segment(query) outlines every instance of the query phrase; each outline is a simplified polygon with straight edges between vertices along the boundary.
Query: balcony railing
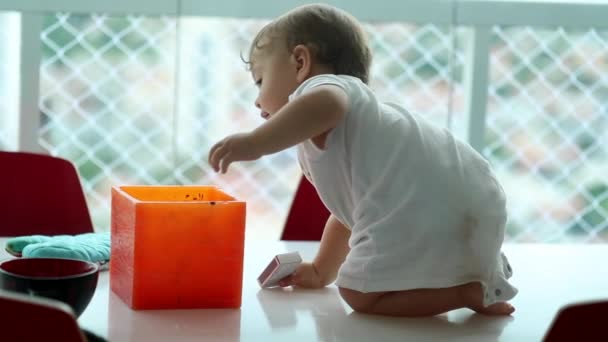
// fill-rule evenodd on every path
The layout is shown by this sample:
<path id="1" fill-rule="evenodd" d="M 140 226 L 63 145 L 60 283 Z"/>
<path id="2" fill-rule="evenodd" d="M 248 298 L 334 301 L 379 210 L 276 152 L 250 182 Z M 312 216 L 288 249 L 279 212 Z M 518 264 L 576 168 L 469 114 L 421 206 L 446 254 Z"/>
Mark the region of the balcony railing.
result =
<path id="1" fill-rule="evenodd" d="M 215 176 L 206 163 L 208 146 L 230 131 L 253 128 L 260 123 L 253 105 L 256 90 L 239 58 L 258 29 L 271 18 L 305 2 L 295 1 L 116 1 L 92 2 L 69 0 L 47 2 L 30 0 L 14 1 L 0 0 L 0 149 L 43 151 L 73 160 L 81 172 L 96 225 L 101 230 L 109 229 L 109 186 L 122 183 L 218 184 L 248 202 L 248 233 L 278 237 L 299 174 L 293 150 L 253 162 L 236 165 L 227 176 Z M 608 161 L 606 140 L 608 91 L 608 3 L 571 1 L 446 1 L 432 0 L 369 2 L 327 1 L 349 11 L 365 23 L 374 53 L 371 85 L 387 100 L 401 102 L 438 125 L 447 126 L 492 161 L 508 193 L 510 217 L 507 238 L 513 241 L 589 242 L 608 241 Z"/>

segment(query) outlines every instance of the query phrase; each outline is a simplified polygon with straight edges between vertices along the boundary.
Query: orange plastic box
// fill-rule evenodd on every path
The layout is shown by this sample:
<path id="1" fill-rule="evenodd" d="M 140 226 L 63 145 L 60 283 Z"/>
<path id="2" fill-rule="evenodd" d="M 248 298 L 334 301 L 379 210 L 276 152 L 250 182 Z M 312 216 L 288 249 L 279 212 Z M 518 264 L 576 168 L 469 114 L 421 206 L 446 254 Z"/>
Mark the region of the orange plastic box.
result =
<path id="1" fill-rule="evenodd" d="M 233 308 L 239 308 L 241 303 L 246 204 L 212 186 L 121 186 L 112 188 L 110 284 L 111 290 L 133 309 Z"/>

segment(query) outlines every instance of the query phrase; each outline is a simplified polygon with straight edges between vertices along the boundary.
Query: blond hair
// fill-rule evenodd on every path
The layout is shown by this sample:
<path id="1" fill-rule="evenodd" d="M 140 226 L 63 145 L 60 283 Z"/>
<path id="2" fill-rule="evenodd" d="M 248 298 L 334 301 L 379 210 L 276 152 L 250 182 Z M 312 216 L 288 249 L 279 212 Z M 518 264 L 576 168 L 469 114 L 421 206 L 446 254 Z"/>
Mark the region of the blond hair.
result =
<path id="1" fill-rule="evenodd" d="M 335 74 L 342 74 L 357 77 L 365 83 L 369 82 L 369 73 L 372 57 L 371 51 L 368 46 L 365 34 L 361 26 L 353 16 L 337 8 L 321 4 L 314 4 L 299 7 L 274 20 L 262 28 L 252 42 L 249 53 L 249 59 L 246 63 L 250 64 L 251 56 L 254 50 L 267 48 L 267 44 L 262 44 L 262 38 L 268 38 L 272 44 L 272 47 L 276 47 L 276 38 L 283 39 L 287 49 L 291 51 L 296 45 L 305 45 L 311 49 L 314 61 L 331 67 Z"/>

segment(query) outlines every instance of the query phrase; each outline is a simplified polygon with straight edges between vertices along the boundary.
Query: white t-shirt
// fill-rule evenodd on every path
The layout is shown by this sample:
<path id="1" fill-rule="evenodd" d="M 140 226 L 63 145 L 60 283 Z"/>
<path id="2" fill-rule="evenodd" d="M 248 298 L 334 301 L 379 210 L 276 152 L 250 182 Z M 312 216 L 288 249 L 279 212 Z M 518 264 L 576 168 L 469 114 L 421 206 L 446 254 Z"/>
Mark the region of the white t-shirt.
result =
<path id="1" fill-rule="evenodd" d="M 494 177 L 486 160 L 467 144 L 458 140 L 448 131 L 437 127 L 397 105 L 379 102 L 372 90 L 358 79 L 350 76 L 325 74 L 313 77 L 302 83 L 290 97 L 290 100 L 319 85 L 334 85 L 344 90 L 348 97 L 349 109 L 341 122 L 328 134 L 324 149 L 319 149 L 309 140 L 298 145 L 298 158 L 303 172 L 317 190 L 321 199 L 333 215 L 352 231 L 349 243 L 351 250 L 339 273 L 337 285 L 365 292 L 390 291 L 425 287 L 430 288 L 451 286 L 474 280 L 485 282 L 483 286 L 489 286 L 502 268 L 500 249 L 503 239 L 506 216 L 504 193 Z M 496 227 L 481 227 L 482 224 Z"/>

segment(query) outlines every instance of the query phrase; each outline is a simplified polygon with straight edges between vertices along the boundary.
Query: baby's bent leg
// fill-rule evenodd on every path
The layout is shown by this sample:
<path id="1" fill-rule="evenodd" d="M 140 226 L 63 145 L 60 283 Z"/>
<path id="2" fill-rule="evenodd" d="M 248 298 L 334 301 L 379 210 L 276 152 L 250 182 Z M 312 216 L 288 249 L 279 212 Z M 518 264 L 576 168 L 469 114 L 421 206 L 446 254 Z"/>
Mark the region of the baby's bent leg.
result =
<path id="1" fill-rule="evenodd" d="M 419 289 L 400 291 L 363 293 L 358 291 L 340 287 L 339 290 L 342 297 L 355 311 L 364 313 L 394 316 L 417 317 L 432 316 L 456 309 L 467 307 L 480 313 L 492 315 L 508 315 L 514 311 L 513 307 L 507 303 L 498 303 L 484 308 L 482 304 L 482 292 L 480 283 L 470 283 L 447 288 L 431 289 Z"/>
<path id="2" fill-rule="evenodd" d="M 465 298 L 462 292 L 462 286 L 448 288 L 438 289 L 419 289 L 402 291 L 380 292 L 365 293 L 345 288 L 340 288 L 340 293 L 343 298 L 355 311 L 364 313 L 394 316 L 406 316 L 410 317 L 431 316 L 467 306 Z"/>

